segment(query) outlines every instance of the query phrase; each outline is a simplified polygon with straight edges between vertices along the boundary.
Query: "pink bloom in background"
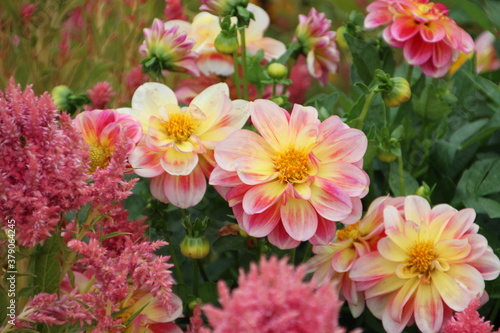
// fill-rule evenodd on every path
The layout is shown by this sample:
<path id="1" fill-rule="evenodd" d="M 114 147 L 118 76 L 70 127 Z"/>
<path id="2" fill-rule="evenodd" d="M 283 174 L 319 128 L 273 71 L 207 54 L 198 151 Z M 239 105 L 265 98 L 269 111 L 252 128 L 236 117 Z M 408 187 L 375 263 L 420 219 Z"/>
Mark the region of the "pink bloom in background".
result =
<path id="1" fill-rule="evenodd" d="M 255 237 L 267 237 L 271 243 L 283 249 L 296 247 L 300 242 L 309 240 L 314 244 L 325 244 L 333 239 L 336 230 L 335 221 L 352 224 L 361 217 L 361 197 L 365 196 L 368 190 L 369 178 L 361 168 L 363 156 L 367 146 L 367 137 L 359 130 L 350 128 L 335 115 L 320 123 L 317 110 L 312 107 L 294 106 L 291 115 L 285 110 L 268 100 L 257 100 L 250 104 L 251 120 L 260 134 L 247 130 L 241 130 L 234 133 L 215 147 L 215 158 L 218 165 L 211 174 L 210 184 L 217 186 L 231 206 L 240 226 L 249 234 Z"/>
<path id="2" fill-rule="evenodd" d="M 175 95 L 171 89 L 164 85 L 157 83 L 146 83 L 137 90 L 132 99 L 132 108 L 123 108 L 118 111 L 131 115 L 141 122 L 144 134 L 144 138 L 130 156 L 130 162 L 137 174 L 143 177 L 152 178 L 150 184 L 152 195 L 162 202 L 171 203 L 182 208 L 194 206 L 200 202 L 206 192 L 206 179 L 214 167 L 213 150 L 216 144 L 244 125 L 249 115 L 247 102 L 239 100 L 231 102 L 228 96 L 229 92 L 228 86 L 224 83 L 219 83 L 208 88 L 194 98 L 188 107 L 179 108 Z"/>
<path id="3" fill-rule="evenodd" d="M 91 107 L 94 109 L 104 109 L 105 107 L 116 94 L 113 89 L 110 83 L 106 81 L 102 81 L 104 82 L 99 82 L 94 85 L 91 89 L 87 90 L 87 92 L 91 101 Z"/>
<path id="4" fill-rule="evenodd" d="M 352 314 L 356 318 L 362 313 L 365 307 L 365 301 L 363 292 L 358 291 L 354 281 L 349 278 L 349 272 L 356 259 L 372 251 L 376 250 L 378 240 L 385 236 L 383 220 L 383 214 L 384 208 L 388 205 L 392 205 L 401 210 L 404 202 L 404 198 L 400 198 L 380 197 L 372 202 L 362 220 L 337 231 L 335 239 L 327 245 L 314 246 L 313 251 L 314 255 L 307 263 L 309 270 L 314 273 L 312 280 L 321 285 L 332 280 L 337 281 L 337 285 L 341 296 L 347 301 Z"/>
<path id="5" fill-rule="evenodd" d="M 475 51 L 477 55 L 477 61 L 476 68 L 478 73 L 485 71 L 492 71 L 496 70 L 500 68 L 500 61 L 497 55 L 494 47 L 494 43 L 496 39 L 495 35 L 488 31 L 486 31 L 477 36 L 475 47 Z"/>
<path id="6" fill-rule="evenodd" d="M 438 205 L 431 209 L 428 202 L 424 198 L 417 196 L 408 196 L 404 201 L 404 214 L 394 206 L 389 205 L 384 208 L 384 224 L 386 236 L 379 241 L 376 250 L 362 256 L 356 260 L 350 272 L 350 278 L 357 282 L 357 291 L 364 291 L 367 306 L 376 317 L 382 320 L 385 329 L 390 332 L 401 332 L 408 324 L 415 322 L 422 332 L 435 332 L 440 330 L 442 326 L 451 316 L 453 311 L 464 311 L 471 301 L 484 292 L 485 285 L 484 280 L 492 280 L 497 278 L 500 272 L 500 261 L 489 246 L 485 237 L 476 233 L 480 227 L 474 223 L 475 213 L 471 208 L 458 211 L 446 204 Z"/>
<path id="7" fill-rule="evenodd" d="M 335 42 L 337 32 L 331 31 L 331 21 L 327 19 L 325 13 L 319 13 L 312 7 L 308 15 L 299 15 L 299 23 L 296 29 L 295 38 L 300 44 L 307 59 L 307 65 L 310 75 L 317 79 L 323 84 L 327 83 L 329 73 L 334 73 L 337 71 L 338 63 L 340 59 L 340 55 Z"/>
<path id="8" fill-rule="evenodd" d="M 468 307 L 464 311 L 456 313 L 451 319 L 447 321 L 443 327 L 442 333 L 462 333 L 466 332 L 483 333 L 491 333 L 494 327 L 489 321 L 485 321 L 484 317 L 480 317 L 480 315 L 477 310 L 480 306 L 480 299 L 481 298 L 477 297 L 469 303 Z M 494 332 L 496 333 L 500 333 L 500 329 Z"/>
<path id="9" fill-rule="evenodd" d="M 137 90 L 137 88 L 143 84 L 148 81 L 149 78 L 147 74 L 142 72 L 141 67 L 140 65 L 131 69 L 124 77 L 126 89 L 128 96 L 132 97 L 133 93 Z"/>
<path id="10" fill-rule="evenodd" d="M 259 264 L 252 263 L 249 271 L 246 275 L 242 269 L 238 280 L 238 287 L 231 292 L 223 281 L 218 282 L 219 300 L 222 310 L 211 305 L 204 305 L 202 309 L 215 333 L 223 333 L 288 332 L 307 333 L 311 332 L 322 333 L 340 333 L 345 331 L 338 323 L 341 302 L 338 298 L 334 282 L 329 282 L 318 288 L 311 282 L 303 282 L 307 271 L 303 265 L 297 268 L 287 264 L 287 258 L 279 260 L 275 257 L 268 259 L 261 257 Z"/>
<path id="11" fill-rule="evenodd" d="M 85 201 L 88 176 L 87 153 L 79 134 L 71 125 L 71 118 L 65 113 L 59 113 L 49 93 L 37 98 L 30 86 L 24 92 L 11 80 L 5 92 L 0 92 L 0 211 L 3 226 L 10 219 L 16 220 L 16 238 L 19 245 L 31 247 L 47 239 L 60 221 L 62 213 L 78 209 Z"/>
<path id="12" fill-rule="evenodd" d="M 474 42 L 469 34 L 457 25 L 455 21 L 448 16 L 448 9 L 444 4 L 430 2 L 426 0 L 399 0 L 395 1 L 385 0 L 378 0 L 367 6 L 368 13 L 364 23 L 366 29 L 371 29 L 379 26 L 388 24 L 383 33 L 384 39 L 392 46 L 402 48 L 405 59 L 410 65 L 419 66 L 424 74 L 436 78 L 444 76 L 449 70 L 452 64 L 457 58 L 460 52 L 471 53 L 474 49 Z"/>
<path id="13" fill-rule="evenodd" d="M 187 18 L 183 11 L 182 1 L 180 0 L 165 0 L 165 2 L 164 15 L 167 21 L 174 20 L 187 20 Z"/>
<path id="14" fill-rule="evenodd" d="M 195 61 L 197 54 L 193 52 L 194 41 L 188 37 L 186 33 L 179 30 L 177 26 L 166 27 L 164 22 L 158 19 L 154 19 L 152 28 L 144 28 L 145 40 L 139 49 L 142 56 L 146 59 L 156 58 L 161 64 L 161 71 L 165 70 L 179 72 L 183 72 L 195 76 L 199 76 L 199 71 L 196 65 Z"/>
<path id="15" fill-rule="evenodd" d="M 90 172 L 94 172 L 98 168 L 107 168 L 115 149 L 124 135 L 125 138 L 126 152 L 131 153 L 142 136 L 141 124 L 131 116 L 117 112 L 119 111 L 109 110 L 102 110 L 84 111 L 78 114 L 74 120 L 75 126 L 80 133 L 82 133 L 84 141 L 88 145 L 90 153 Z"/>
<path id="16" fill-rule="evenodd" d="M 247 7 L 249 0 L 201 0 L 202 4 L 199 8 L 202 11 L 204 11 L 216 16 L 221 16 L 223 17 L 232 14 L 233 10 L 235 10 L 237 6 Z"/>

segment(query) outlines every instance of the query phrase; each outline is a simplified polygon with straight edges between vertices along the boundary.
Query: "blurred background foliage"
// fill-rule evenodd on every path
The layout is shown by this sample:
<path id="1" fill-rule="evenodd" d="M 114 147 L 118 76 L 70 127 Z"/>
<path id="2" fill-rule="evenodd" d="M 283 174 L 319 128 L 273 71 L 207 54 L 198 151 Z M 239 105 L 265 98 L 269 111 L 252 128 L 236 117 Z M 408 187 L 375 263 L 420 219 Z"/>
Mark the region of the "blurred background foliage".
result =
<path id="1" fill-rule="evenodd" d="M 364 200 L 365 207 L 376 197 L 389 194 L 396 196 L 418 193 L 428 197 L 433 204 L 448 203 L 459 209 L 470 206 L 478 212 L 477 222 L 496 254 L 500 255 L 500 93 L 500 70 L 477 74 L 472 58 L 453 75 L 440 79 L 426 78 L 416 67 L 411 76 L 412 99 L 396 108 L 387 108 L 378 94 L 375 98 L 362 128 L 370 139 L 364 165 L 371 178 L 370 192 Z M 41 93 L 61 84 L 67 85 L 75 94 L 84 93 L 99 81 L 108 81 L 116 94 L 109 107 L 126 107 L 137 85 L 131 73 L 140 63 L 139 47 L 143 39 L 143 28 L 150 26 L 154 18 L 166 19 L 165 2 L 141 0 L 48 0 L 35 2 L 0 0 L 0 89 L 4 89 L 10 77 L 23 85 L 32 84 L 36 93 Z M 379 68 L 394 76 L 408 76 L 408 67 L 402 60 L 401 51 L 388 47 L 380 37 L 380 30 L 362 31 L 362 24 L 366 5 L 371 1 L 359 0 L 264 0 L 252 1 L 264 8 L 272 19 L 267 34 L 287 44 L 292 40 L 299 14 L 306 14 L 312 6 L 332 20 L 332 29 L 344 26 L 339 45 L 342 56 L 339 73 L 331 76 L 330 81 L 324 88 L 315 83 L 307 93 L 309 98 L 306 104 L 315 106 L 323 119 L 335 113 L 352 125 L 357 121 L 367 97 L 367 89 L 374 77 L 374 69 Z M 225 201 L 211 187 L 201 204 L 186 211 L 192 218 L 210 216 L 211 223 L 206 233 L 213 249 L 202 262 L 206 280 L 202 283 L 197 297 L 190 287 L 193 267 L 190 259 L 182 257 L 178 246 L 185 234 L 180 224 L 181 214 L 177 208 L 160 203 L 150 196 L 148 180 L 142 179 L 125 203 L 133 219 L 149 216 L 151 238 L 164 238 L 172 244 L 162 253 L 176 255 L 178 267 L 186 278 L 175 290 L 184 301 L 186 321 L 190 313 L 188 304 L 198 298 L 205 302 L 217 303 L 216 281 L 223 278 L 230 284 L 236 281 L 239 267 L 244 267 L 264 253 L 285 254 L 262 239 L 246 237 L 224 227 L 235 222 Z M 450 9 L 450 16 L 474 37 L 488 29 L 497 36 L 500 29 L 500 0 L 442 0 Z M 486 282 L 490 301 L 479 311 L 499 326 L 500 284 L 498 280 Z M 353 320 L 346 309 L 342 319 L 349 328 L 364 327 L 366 332 L 382 332 L 381 324 L 366 311 L 361 318 Z M 188 20 L 198 12 L 199 0 L 183 1 Z M 295 262 L 299 263 L 311 255 L 308 245 L 303 243 L 295 253 Z M 185 74 L 176 74 L 166 79 L 173 86 Z M 498 38 L 495 44 L 496 52 L 500 54 Z"/>

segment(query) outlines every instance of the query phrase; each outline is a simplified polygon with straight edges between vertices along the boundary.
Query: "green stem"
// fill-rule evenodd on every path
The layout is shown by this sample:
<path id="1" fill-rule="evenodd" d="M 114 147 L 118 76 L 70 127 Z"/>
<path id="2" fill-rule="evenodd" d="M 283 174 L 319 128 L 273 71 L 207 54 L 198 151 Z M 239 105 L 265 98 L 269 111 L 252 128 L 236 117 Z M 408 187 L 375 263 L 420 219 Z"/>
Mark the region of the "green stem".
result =
<path id="1" fill-rule="evenodd" d="M 373 99 L 377 92 L 377 91 L 374 89 L 370 91 L 370 93 L 366 99 L 364 105 L 359 119 L 358 120 L 356 128 L 361 129 L 362 129 L 364 120 L 365 119 L 367 115 Z"/>
<path id="2" fill-rule="evenodd" d="M 290 258 L 289 260 L 290 264 L 294 265 L 295 264 L 295 260 L 296 248 L 293 248 L 290 252 Z"/>
<path id="3" fill-rule="evenodd" d="M 277 85 L 275 81 L 273 84 L 272 93 L 273 98 L 275 95 L 276 97 L 276 89 Z"/>
<path id="4" fill-rule="evenodd" d="M 312 253 L 312 244 L 309 242 L 308 241 L 306 249 L 304 253 L 304 256 L 302 260 L 302 263 L 304 263 L 311 257 Z"/>
<path id="5" fill-rule="evenodd" d="M 401 153 L 399 157 L 398 155 L 398 170 L 400 186 L 400 194 L 401 196 L 405 196 L 406 195 L 405 182 L 404 175 L 403 162 L 402 155 Z"/>
<path id="6" fill-rule="evenodd" d="M 500 299 L 497 299 L 497 300 L 493 309 L 490 316 L 490 322 L 494 322 L 500 309 Z"/>
<path id="7" fill-rule="evenodd" d="M 237 58 L 237 52 L 233 52 L 233 56 L 234 72 L 233 77 L 234 75 L 234 81 L 237 93 L 238 100 L 239 98 L 240 100 L 242 96 L 241 92 L 240 88 L 241 90 L 239 75 L 238 63 Z"/>
<path id="8" fill-rule="evenodd" d="M 241 42 L 241 53 L 242 65 L 243 87 L 244 91 L 243 92 L 244 99 L 247 100 L 249 99 L 248 85 L 247 74 L 247 69 L 246 50 L 246 46 L 245 29 L 243 28 L 239 30 L 240 34 Z"/>
<path id="9" fill-rule="evenodd" d="M 176 280 L 181 284 L 185 284 L 185 281 L 180 268 L 180 263 L 174 248 L 171 243 L 171 242 L 168 236 L 166 239 L 169 244 L 170 255 L 172 260 L 174 264 L 174 269 L 176 274 Z"/>
<path id="10" fill-rule="evenodd" d="M 409 84 L 411 85 L 412 76 L 414 68 L 414 66 L 413 65 L 409 65 L 408 71 L 407 74 L 407 78 L 406 78 Z"/>
<path id="11" fill-rule="evenodd" d="M 204 281 L 205 282 L 209 282 L 209 280 L 208 275 L 207 275 L 201 261 L 202 260 L 196 259 L 198 266 L 199 270 Z"/>
<path id="12" fill-rule="evenodd" d="M 199 260 L 193 259 L 193 292 L 195 296 L 199 296 L 198 285 L 199 287 L 199 271 L 197 261 Z"/>

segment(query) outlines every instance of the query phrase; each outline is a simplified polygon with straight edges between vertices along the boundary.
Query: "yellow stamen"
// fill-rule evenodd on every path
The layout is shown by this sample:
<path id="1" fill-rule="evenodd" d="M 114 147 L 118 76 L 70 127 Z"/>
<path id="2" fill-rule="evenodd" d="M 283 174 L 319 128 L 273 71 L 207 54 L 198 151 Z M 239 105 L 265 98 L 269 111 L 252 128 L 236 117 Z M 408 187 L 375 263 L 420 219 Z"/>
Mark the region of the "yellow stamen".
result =
<path id="1" fill-rule="evenodd" d="M 307 163 L 308 161 L 308 154 L 302 149 L 296 149 L 293 145 L 275 155 L 274 164 L 276 168 L 279 173 L 278 179 L 283 182 L 296 183 L 301 182 L 309 176 Z"/>
<path id="2" fill-rule="evenodd" d="M 341 241 L 349 239 L 356 240 L 357 240 L 360 235 L 361 237 L 361 233 L 358 227 L 359 226 L 359 222 L 356 223 L 351 225 L 346 226 L 342 229 L 337 231 L 336 235 L 338 240 Z"/>
<path id="3" fill-rule="evenodd" d="M 110 158 L 112 153 L 109 148 L 104 147 L 100 145 L 94 145 L 90 146 L 90 161 L 89 170 L 91 173 L 95 171 L 97 167 L 105 168 L 109 163 Z"/>
<path id="4" fill-rule="evenodd" d="M 183 142 L 189 139 L 198 126 L 198 122 L 188 113 L 179 113 L 170 115 L 169 121 L 163 123 L 166 132 L 168 137 L 173 140 L 177 143 Z"/>
<path id="5" fill-rule="evenodd" d="M 430 241 L 419 241 L 412 246 L 407 253 L 408 257 L 407 262 L 408 266 L 414 273 L 423 274 L 427 275 L 433 268 L 432 263 L 437 257 L 433 243 Z"/>

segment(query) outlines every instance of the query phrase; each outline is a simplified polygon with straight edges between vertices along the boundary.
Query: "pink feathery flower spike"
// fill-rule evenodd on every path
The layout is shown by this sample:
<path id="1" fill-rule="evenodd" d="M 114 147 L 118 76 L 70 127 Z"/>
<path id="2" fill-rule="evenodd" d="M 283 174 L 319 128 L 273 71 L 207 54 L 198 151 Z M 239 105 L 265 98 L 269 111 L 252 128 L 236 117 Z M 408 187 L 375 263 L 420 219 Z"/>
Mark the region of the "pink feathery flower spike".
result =
<path id="1" fill-rule="evenodd" d="M 88 174 L 87 153 L 80 136 L 72 126 L 70 116 L 65 113 L 59 113 L 49 94 L 45 94 L 37 98 L 30 86 L 24 91 L 11 80 L 5 92 L 0 93 L 0 214 L 5 220 L 2 225 L 9 219 L 16 220 L 17 240 L 21 246 L 32 247 L 48 238 L 61 220 L 61 215 L 67 211 L 77 209 L 85 202 Z"/>
<path id="2" fill-rule="evenodd" d="M 448 14 L 449 10 L 445 5 L 424 0 L 377 0 L 366 7 L 368 12 L 364 24 L 366 29 L 370 29 L 384 25 L 388 25 L 383 32 L 383 36 L 387 43 L 395 47 L 402 48 L 404 57 L 410 65 L 419 66 L 425 75 L 436 78 L 443 77 L 449 70 L 453 62 L 458 58 L 460 51 L 464 53 L 471 53 L 474 49 L 474 42 L 469 34 L 459 27 L 454 20 L 450 18 Z"/>
<path id="3" fill-rule="evenodd" d="M 483 333 L 500 333 L 500 329 L 493 332 L 494 326 L 490 325 L 490 321 L 485 321 L 485 317 L 481 317 L 477 310 L 480 306 L 480 299 L 481 298 L 477 297 L 469 303 L 468 307 L 464 311 L 456 313 L 443 327 L 442 333 L 462 333 L 466 332 Z"/>
<path id="4" fill-rule="evenodd" d="M 93 109 L 104 109 L 105 107 L 116 94 L 113 89 L 109 82 L 103 81 L 104 82 L 99 82 L 94 85 L 91 89 L 87 90 L 87 92 L 91 101 Z"/>
<path id="5" fill-rule="evenodd" d="M 167 21 L 174 20 L 183 20 L 183 21 L 187 20 L 187 16 L 184 14 L 183 10 L 182 1 L 180 0 L 165 0 L 165 2 L 164 15 Z"/>
<path id="6" fill-rule="evenodd" d="M 327 19 L 325 13 L 319 13 L 312 7 L 310 11 L 307 15 L 299 15 L 299 23 L 296 29 L 295 38 L 300 44 L 307 59 L 307 66 L 310 74 L 324 85 L 327 82 L 329 73 L 334 73 L 337 71 L 340 55 L 335 42 L 337 32 L 331 31 L 331 21 Z"/>
<path id="7" fill-rule="evenodd" d="M 287 263 L 287 258 L 279 260 L 275 256 L 268 259 L 262 256 L 258 264 L 252 263 L 248 274 L 241 270 L 238 280 L 238 287 L 231 292 L 223 281 L 218 282 L 219 300 L 222 308 L 217 308 L 211 305 L 206 305 L 201 308 L 207 317 L 213 333 L 222 333 L 287 332 L 308 333 L 313 331 L 317 333 L 342 333 L 346 330 L 339 326 L 338 320 L 341 303 L 336 292 L 336 288 L 334 282 L 329 282 L 318 288 L 311 282 L 304 282 L 306 271 L 305 266 L 294 267 Z"/>

